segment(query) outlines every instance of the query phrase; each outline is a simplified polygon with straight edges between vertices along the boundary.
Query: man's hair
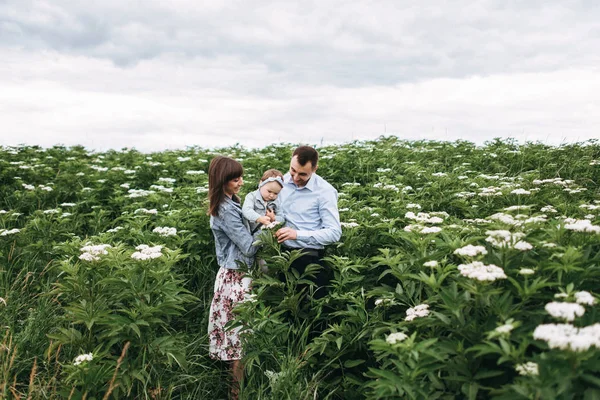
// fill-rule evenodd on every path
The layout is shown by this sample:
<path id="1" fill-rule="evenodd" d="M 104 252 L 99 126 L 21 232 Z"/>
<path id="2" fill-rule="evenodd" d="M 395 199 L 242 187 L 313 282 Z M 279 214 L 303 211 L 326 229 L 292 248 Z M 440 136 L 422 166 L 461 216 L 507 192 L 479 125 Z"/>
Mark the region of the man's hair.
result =
<path id="1" fill-rule="evenodd" d="M 292 157 L 297 156 L 298 163 L 302 166 L 306 165 L 310 161 L 313 169 L 317 166 L 319 156 L 317 151 L 313 148 L 309 146 L 300 146 L 294 150 Z"/>
<path id="2" fill-rule="evenodd" d="M 260 182 L 262 182 L 269 178 L 272 178 L 279 177 L 283 179 L 283 175 L 282 172 L 276 169 L 268 169 L 268 170 L 264 172 L 263 176 L 261 177 Z"/>

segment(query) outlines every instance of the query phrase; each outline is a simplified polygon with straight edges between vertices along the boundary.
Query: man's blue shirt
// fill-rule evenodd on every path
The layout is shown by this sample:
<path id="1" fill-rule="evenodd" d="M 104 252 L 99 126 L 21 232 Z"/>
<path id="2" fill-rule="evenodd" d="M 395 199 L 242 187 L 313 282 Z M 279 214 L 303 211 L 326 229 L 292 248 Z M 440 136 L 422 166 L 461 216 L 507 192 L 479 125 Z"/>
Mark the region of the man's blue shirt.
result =
<path id="1" fill-rule="evenodd" d="M 279 195 L 284 217 L 288 226 L 297 231 L 297 239 L 284 241 L 285 246 L 296 248 L 322 249 L 326 245 L 339 241 L 342 233 L 337 203 L 338 193 L 336 189 L 321 177 L 314 173 L 304 187 L 298 188 L 288 172 L 284 177 L 284 185 Z"/>

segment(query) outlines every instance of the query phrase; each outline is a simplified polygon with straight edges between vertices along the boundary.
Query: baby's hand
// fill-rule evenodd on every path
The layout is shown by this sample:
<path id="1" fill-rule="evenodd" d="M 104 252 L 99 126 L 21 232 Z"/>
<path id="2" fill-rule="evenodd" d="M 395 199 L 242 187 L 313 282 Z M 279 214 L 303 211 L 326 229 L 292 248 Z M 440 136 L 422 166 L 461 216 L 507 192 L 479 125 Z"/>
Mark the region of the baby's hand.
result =
<path id="1" fill-rule="evenodd" d="M 270 220 L 270 222 L 276 221 L 275 220 L 275 214 L 273 210 L 269 209 L 267 209 L 266 214 L 266 218 L 267 216 Z"/>
<path id="2" fill-rule="evenodd" d="M 267 225 L 271 223 L 271 222 L 270 218 L 267 216 L 261 216 L 263 217 L 259 217 L 256 221 L 258 223 L 262 223 L 260 224 Z"/>

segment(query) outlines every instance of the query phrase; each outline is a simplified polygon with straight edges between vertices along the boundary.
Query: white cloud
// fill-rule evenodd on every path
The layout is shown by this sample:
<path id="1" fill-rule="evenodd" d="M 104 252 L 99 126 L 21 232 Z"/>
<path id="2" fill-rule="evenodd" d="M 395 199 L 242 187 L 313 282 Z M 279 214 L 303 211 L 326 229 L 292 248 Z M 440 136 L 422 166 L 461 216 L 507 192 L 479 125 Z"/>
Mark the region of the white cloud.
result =
<path id="1" fill-rule="evenodd" d="M 396 133 L 405 138 L 462 139 L 480 142 L 502 135 L 554 143 L 600 137 L 600 35 L 600 8 L 584 1 L 533 1 L 522 4 L 489 0 L 476 2 L 400 3 L 396 1 L 368 2 L 287 2 L 272 4 L 259 0 L 244 3 L 210 2 L 201 6 L 191 1 L 145 1 L 143 7 L 127 7 L 121 1 L 109 0 L 93 4 L 76 1 L 9 0 L 0 4 L 0 144 L 81 144 L 98 148 L 134 146 L 144 151 L 198 144 L 206 146 L 241 144 L 259 146 L 278 141 L 319 143 L 376 137 L 384 133 Z"/>

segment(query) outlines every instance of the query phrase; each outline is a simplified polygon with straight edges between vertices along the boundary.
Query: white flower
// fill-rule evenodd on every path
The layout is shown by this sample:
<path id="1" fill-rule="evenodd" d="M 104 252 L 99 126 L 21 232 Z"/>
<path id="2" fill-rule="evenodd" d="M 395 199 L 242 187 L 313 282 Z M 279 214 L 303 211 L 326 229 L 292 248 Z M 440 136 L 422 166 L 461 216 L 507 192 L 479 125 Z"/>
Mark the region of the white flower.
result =
<path id="1" fill-rule="evenodd" d="M 158 179 L 158 182 L 172 183 L 176 182 L 176 179 L 172 178 L 162 177 Z"/>
<path id="2" fill-rule="evenodd" d="M 512 194 L 523 195 L 527 195 L 531 194 L 531 192 L 527 190 L 520 188 L 518 189 L 516 189 L 510 192 Z"/>
<path id="3" fill-rule="evenodd" d="M 127 197 L 131 198 L 144 197 L 157 192 L 151 190 L 135 189 L 129 189 L 128 191 L 129 195 Z"/>
<path id="4" fill-rule="evenodd" d="M 518 273 L 522 275 L 531 275 L 535 273 L 536 272 L 532 269 L 528 268 L 521 268 Z"/>
<path id="5" fill-rule="evenodd" d="M 469 244 L 469 245 L 456 249 L 453 253 L 453 254 L 467 257 L 475 257 L 478 255 L 484 255 L 488 253 L 485 247 L 483 246 L 474 246 Z"/>
<path id="6" fill-rule="evenodd" d="M 514 247 L 519 240 L 525 236 L 525 234 L 521 232 L 512 233 L 506 230 L 490 230 L 485 233 L 489 235 L 485 240 L 490 243 L 495 247 L 503 248 Z M 528 247 L 527 244 L 520 244 L 519 247 L 524 248 Z"/>
<path id="7" fill-rule="evenodd" d="M 89 253 L 93 255 L 99 255 L 103 254 L 104 255 L 109 253 L 105 250 L 108 248 L 111 248 L 112 246 L 108 244 L 101 244 L 99 245 L 87 245 L 80 248 L 80 251 Z"/>
<path id="8" fill-rule="evenodd" d="M 523 241 L 519 241 L 513 245 L 513 248 L 517 250 L 523 251 L 527 251 L 532 249 L 533 247 L 530 243 Z"/>
<path id="9" fill-rule="evenodd" d="M 134 214 L 141 213 L 155 215 L 159 214 L 158 213 L 157 209 L 153 209 L 139 208 L 134 211 Z"/>
<path id="10" fill-rule="evenodd" d="M 172 227 L 155 227 L 152 232 L 157 233 L 161 236 L 166 237 L 171 236 L 175 236 L 177 233 L 177 229 Z"/>
<path id="11" fill-rule="evenodd" d="M 136 247 L 137 252 L 134 252 L 130 257 L 137 260 L 149 260 L 161 257 L 162 255 L 162 246 L 158 245 L 153 247 L 147 245 L 143 244 Z"/>
<path id="12" fill-rule="evenodd" d="M 421 209 L 421 206 L 418 204 L 410 203 L 406 205 L 406 208 L 409 209 Z"/>
<path id="13" fill-rule="evenodd" d="M 531 362 L 527 362 L 523 364 L 516 365 L 515 369 L 520 375 L 525 376 L 535 376 L 539 375 L 539 367 L 537 363 Z"/>
<path id="14" fill-rule="evenodd" d="M 386 342 L 389 344 L 395 344 L 399 342 L 404 341 L 408 336 L 402 332 L 394 332 L 396 333 L 392 333 L 386 337 Z"/>
<path id="15" fill-rule="evenodd" d="M 377 172 L 382 173 L 390 172 L 393 170 L 390 168 L 379 168 L 378 167 Z"/>
<path id="16" fill-rule="evenodd" d="M 154 189 L 158 190 L 162 192 L 168 193 L 172 193 L 173 191 L 173 189 L 172 188 L 168 188 L 161 185 L 152 185 L 151 184 L 150 189 Z"/>
<path id="17" fill-rule="evenodd" d="M 35 186 L 27 184 L 22 184 L 23 188 L 27 189 L 28 190 L 35 190 Z"/>
<path id="18" fill-rule="evenodd" d="M 578 318 L 585 313 L 585 309 L 581 305 L 576 303 L 560 302 L 553 302 L 546 304 L 545 309 L 550 315 L 556 318 L 563 319 L 569 321 L 573 321 L 577 315 Z"/>
<path id="19" fill-rule="evenodd" d="M 61 203 L 60 206 L 63 207 L 72 207 L 76 206 L 76 203 Z"/>
<path id="20" fill-rule="evenodd" d="M 442 228 L 438 227 L 425 227 L 420 230 L 420 233 L 424 234 L 437 233 L 441 232 L 442 230 Z"/>
<path id="21" fill-rule="evenodd" d="M 548 212 L 555 213 L 559 212 L 553 207 L 554 206 L 548 205 L 543 207 L 539 210 L 542 212 Z"/>
<path id="22" fill-rule="evenodd" d="M 532 206 L 528 205 L 513 205 L 515 206 L 510 206 L 503 209 L 506 211 L 514 211 L 521 210 L 525 209 L 526 210 L 530 208 Z"/>
<path id="23" fill-rule="evenodd" d="M 90 262 L 96 261 L 100 260 L 100 258 L 90 253 L 84 252 L 86 253 L 82 253 L 79 257 L 79 259 Z"/>
<path id="24" fill-rule="evenodd" d="M 20 231 L 20 230 L 16 228 L 8 230 L 4 229 L 0 229 L 0 236 L 5 236 L 17 233 L 21 232 Z"/>
<path id="25" fill-rule="evenodd" d="M 261 228 L 262 229 L 272 229 L 279 225 L 282 222 L 276 221 L 272 221 L 272 222 L 266 225 L 262 225 Z"/>
<path id="26" fill-rule="evenodd" d="M 425 304 L 421 304 L 411 308 L 407 309 L 406 312 L 407 317 L 404 319 L 407 321 L 411 321 L 416 318 L 424 317 L 428 315 L 429 315 L 429 305 Z"/>
<path id="27" fill-rule="evenodd" d="M 502 268 L 492 264 L 486 265 L 479 261 L 475 261 L 469 264 L 462 264 L 458 266 L 459 271 L 463 276 L 481 281 L 494 281 L 497 279 L 505 279 L 507 278 Z"/>
<path id="28" fill-rule="evenodd" d="M 186 174 L 191 175 L 198 175 L 205 174 L 205 172 L 200 170 L 190 170 L 186 172 Z"/>
<path id="29" fill-rule="evenodd" d="M 583 220 L 577 220 L 574 222 L 565 224 L 565 229 L 581 232 L 600 233 L 600 226 L 592 225 L 590 220 L 585 219 Z"/>
<path id="30" fill-rule="evenodd" d="M 191 160 L 191 157 L 179 157 L 177 159 L 179 162 L 183 162 Z"/>
<path id="31" fill-rule="evenodd" d="M 59 212 L 59 210 L 54 209 L 50 209 L 48 210 L 44 210 L 43 213 L 46 214 L 55 214 Z"/>
<path id="32" fill-rule="evenodd" d="M 347 228 L 355 228 L 359 226 L 359 224 L 354 222 L 340 222 L 341 226 Z"/>
<path id="33" fill-rule="evenodd" d="M 123 227 L 119 226 L 116 227 L 111 229 L 110 229 L 105 232 L 110 233 L 115 233 L 119 231 L 120 230 L 124 229 Z"/>
<path id="34" fill-rule="evenodd" d="M 391 305 L 395 304 L 394 300 L 389 298 L 380 298 L 375 301 L 375 306 L 377 307 L 382 306 Z"/>
<path id="35" fill-rule="evenodd" d="M 596 299 L 589 292 L 585 291 L 579 291 L 574 294 L 576 299 L 576 303 L 580 304 L 591 305 L 595 304 L 596 303 Z"/>
<path id="36" fill-rule="evenodd" d="M 428 261 L 423 264 L 425 267 L 429 267 L 434 268 L 438 266 L 438 262 L 435 260 L 430 260 L 432 261 Z"/>
<path id="37" fill-rule="evenodd" d="M 534 339 L 546 341 L 550 348 L 557 348 L 563 350 L 569 350 L 577 352 L 585 351 L 594 346 L 600 349 L 600 322 L 583 328 L 577 328 L 570 324 L 544 324 L 537 326 L 533 334 Z"/>
<path id="38" fill-rule="evenodd" d="M 84 362 L 92 361 L 93 359 L 93 354 L 91 353 L 86 353 L 88 354 L 84 354 L 77 356 L 74 362 L 74 365 L 79 365 Z"/>

